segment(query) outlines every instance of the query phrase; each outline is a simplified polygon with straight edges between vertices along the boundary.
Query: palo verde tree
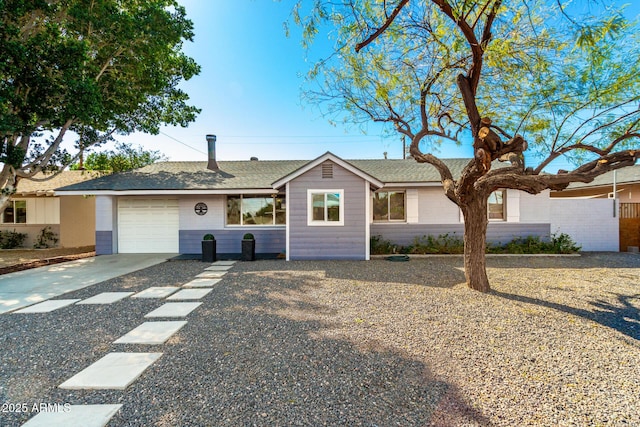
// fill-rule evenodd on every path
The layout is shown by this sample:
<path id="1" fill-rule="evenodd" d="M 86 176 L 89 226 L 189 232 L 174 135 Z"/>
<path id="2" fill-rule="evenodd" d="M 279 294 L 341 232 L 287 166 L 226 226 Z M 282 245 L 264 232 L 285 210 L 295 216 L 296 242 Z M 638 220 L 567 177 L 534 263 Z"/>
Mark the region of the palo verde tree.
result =
<path id="1" fill-rule="evenodd" d="M 176 0 L 32 0 L 0 0 L 0 190 L 0 211 L 4 210 L 5 204 L 20 179 L 31 179 L 37 172 L 64 168 L 79 155 L 69 151 L 62 145 L 66 135 L 74 135 L 76 153 L 111 139 L 114 134 L 126 134 L 136 131 L 157 133 L 162 124 L 187 126 L 200 110 L 187 104 L 188 96 L 177 85 L 199 73 L 199 66 L 182 52 L 183 42 L 193 38 L 193 26 L 184 9 Z"/>
<path id="2" fill-rule="evenodd" d="M 439 172 L 446 196 L 459 206 L 464 216 L 464 266 L 468 286 L 481 292 L 490 291 L 485 262 L 488 196 L 498 189 L 514 189 L 536 194 L 548 189 L 560 191 L 573 182 L 589 182 L 605 172 L 634 164 L 640 155 L 640 30 L 603 1 L 525 0 L 352 0 L 316 2 L 308 9 L 304 0 L 295 7 L 292 20 L 303 27 L 304 40 L 308 42 L 322 29 L 331 27 L 336 49 L 332 55 L 316 63 L 308 75 L 313 84 L 305 93 L 309 101 L 325 106 L 327 114 L 349 112 L 348 121 L 359 123 L 370 121 L 381 122 L 410 139 L 410 153 L 416 161 L 433 165 Z M 434 146 L 449 142 L 472 145 L 475 156 L 458 176 L 454 176 L 444 161 L 432 153 Z M 560 157 L 570 158 L 576 168 L 549 173 L 550 162 Z"/>

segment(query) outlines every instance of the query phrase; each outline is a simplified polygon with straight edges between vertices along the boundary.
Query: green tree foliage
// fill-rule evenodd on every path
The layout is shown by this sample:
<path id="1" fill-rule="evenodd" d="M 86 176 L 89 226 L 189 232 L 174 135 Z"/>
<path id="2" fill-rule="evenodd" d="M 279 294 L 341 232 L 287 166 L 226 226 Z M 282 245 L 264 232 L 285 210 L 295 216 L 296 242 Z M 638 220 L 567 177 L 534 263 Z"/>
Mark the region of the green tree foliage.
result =
<path id="1" fill-rule="evenodd" d="M 411 140 L 410 154 L 419 162 L 428 163 L 439 171 L 447 197 L 460 207 L 465 218 L 465 271 L 470 288 L 489 291 L 484 255 L 487 221 L 487 196 L 497 189 L 508 188 L 536 194 L 547 189 L 562 190 L 572 182 L 588 182 L 607 171 L 635 164 L 640 154 L 640 29 L 609 2 L 598 0 L 579 2 L 556 0 L 421 0 L 345 0 L 340 2 L 299 0 L 292 14 L 292 20 L 302 27 L 306 45 L 324 29 L 335 42 L 334 54 L 315 63 L 310 72 L 306 100 L 323 106 L 328 115 L 343 116 L 346 110 L 348 121 L 356 123 L 382 122 Z M 432 152 L 442 143 L 473 144 L 475 157 L 456 178 L 444 163 Z M 574 170 L 547 173 L 552 160 L 566 156 L 576 164 Z"/>
<path id="2" fill-rule="evenodd" d="M 186 17 L 185 9 L 174 0 L 31 0 L 0 0 L 0 160 L 1 164 L 0 183 L 5 199 L 13 190 L 19 179 L 32 177 L 35 173 L 61 163 L 70 163 L 76 154 L 61 149 L 61 143 L 69 130 L 79 136 L 76 142 L 77 151 L 107 141 L 114 133 L 126 134 L 136 131 L 157 133 L 162 124 L 187 126 L 200 110 L 188 104 L 188 96 L 177 86 L 199 72 L 199 66 L 182 52 L 182 44 L 193 38 L 193 24 Z"/>
<path id="3" fill-rule="evenodd" d="M 79 162 L 74 164 L 69 168 L 72 170 L 78 170 L 82 168 L 86 170 L 99 171 L 121 172 L 138 168 L 160 161 L 167 160 L 167 157 L 159 151 L 155 150 L 151 151 L 145 150 L 139 145 L 136 149 L 132 144 L 120 143 L 113 150 L 98 152 L 92 152 L 83 160 L 82 167 Z"/>

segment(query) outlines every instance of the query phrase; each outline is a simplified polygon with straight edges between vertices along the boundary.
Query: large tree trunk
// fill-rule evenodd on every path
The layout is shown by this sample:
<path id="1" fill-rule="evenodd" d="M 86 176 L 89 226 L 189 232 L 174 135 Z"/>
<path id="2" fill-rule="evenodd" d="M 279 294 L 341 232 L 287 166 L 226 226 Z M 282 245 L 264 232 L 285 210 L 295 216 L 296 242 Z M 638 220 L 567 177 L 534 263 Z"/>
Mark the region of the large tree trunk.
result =
<path id="1" fill-rule="evenodd" d="M 461 207 L 464 217 L 464 268 L 467 285 L 472 289 L 482 292 L 487 292 L 491 290 L 486 272 L 486 258 L 485 254 L 486 244 L 486 236 L 488 220 L 487 217 L 487 197 L 483 195 L 477 194 L 470 200 Z"/>

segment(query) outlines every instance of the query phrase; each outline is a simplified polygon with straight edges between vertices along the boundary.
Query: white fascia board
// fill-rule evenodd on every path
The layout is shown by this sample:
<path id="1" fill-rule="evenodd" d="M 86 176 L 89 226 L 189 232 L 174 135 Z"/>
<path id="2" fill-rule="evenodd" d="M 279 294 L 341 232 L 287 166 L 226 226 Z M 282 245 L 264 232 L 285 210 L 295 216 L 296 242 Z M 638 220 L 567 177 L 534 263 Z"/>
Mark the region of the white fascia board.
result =
<path id="1" fill-rule="evenodd" d="M 366 173 L 330 152 L 326 152 L 326 153 L 308 163 L 291 173 L 272 183 L 273 188 L 278 188 L 307 172 L 326 161 L 329 160 L 375 186 L 381 188 L 384 184 L 376 178 Z"/>
<path id="2" fill-rule="evenodd" d="M 225 195 L 248 194 L 274 194 L 274 188 L 264 189 L 265 188 L 256 189 L 252 189 L 231 189 L 209 190 L 125 190 L 121 191 L 111 190 L 91 190 L 56 191 L 55 195 L 60 196 L 83 195 L 108 196 L 127 196 L 140 195 L 145 196 L 168 195 Z"/>
<path id="3" fill-rule="evenodd" d="M 381 189 L 399 188 L 418 187 L 441 187 L 443 186 L 441 182 L 434 182 L 430 181 L 424 182 L 386 182 Z"/>
<path id="4" fill-rule="evenodd" d="M 38 197 L 45 196 L 53 196 L 55 195 L 53 191 L 54 190 L 42 190 L 44 191 L 23 192 L 17 192 L 13 194 L 12 195 L 12 196 L 25 197 L 34 196 Z"/>

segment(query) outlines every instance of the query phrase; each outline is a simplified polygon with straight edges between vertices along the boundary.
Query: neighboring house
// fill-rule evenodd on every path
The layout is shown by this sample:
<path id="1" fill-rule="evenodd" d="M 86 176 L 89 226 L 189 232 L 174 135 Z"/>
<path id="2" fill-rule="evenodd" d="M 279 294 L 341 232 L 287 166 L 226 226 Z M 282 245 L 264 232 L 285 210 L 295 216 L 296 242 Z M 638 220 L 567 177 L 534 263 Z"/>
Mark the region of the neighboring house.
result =
<path id="1" fill-rule="evenodd" d="M 0 230 L 16 231 L 27 234 L 24 244 L 25 247 L 32 247 L 43 228 L 48 227 L 57 235 L 59 240 L 56 246 L 63 247 L 70 247 L 91 246 L 95 245 L 95 197 L 73 196 L 61 198 L 54 194 L 54 188 L 69 185 L 92 179 L 97 176 L 94 172 L 84 171 L 64 171 L 49 179 L 44 180 L 47 176 L 41 173 L 34 176 L 34 180 L 21 179 L 18 183 L 16 191 L 11 197 L 9 206 L 5 210 L 0 219 Z"/>
<path id="2" fill-rule="evenodd" d="M 589 183 L 573 183 L 565 190 L 551 193 L 551 198 L 575 198 L 598 199 L 609 199 L 610 207 L 619 219 L 619 229 L 620 251 L 626 251 L 631 247 L 637 249 L 640 245 L 640 165 L 636 165 L 603 174 Z"/>
<path id="3" fill-rule="evenodd" d="M 463 234 L 463 220 L 459 208 L 444 195 L 438 174 L 432 166 L 410 160 L 344 160 L 330 152 L 310 161 L 246 161 L 172 162 L 160 162 L 132 171 L 115 174 L 58 189 L 56 193 L 63 197 L 90 195 L 96 196 L 96 250 L 98 254 L 147 252 L 193 254 L 201 253 L 201 238 L 208 233 L 215 234 L 219 256 L 231 256 L 241 253 L 241 237 L 249 231 L 256 237 L 256 252 L 263 254 L 286 254 L 286 259 L 369 259 L 370 237 L 378 235 L 399 244 L 409 244 L 415 237 L 448 233 Z M 552 203 L 548 191 L 536 196 L 513 190 L 495 192 L 490 199 L 488 241 L 507 242 L 515 237 L 532 235 L 547 238 L 584 213 L 586 207 Z M 588 227 L 573 233 L 572 237 L 587 250 L 618 250 L 617 223 L 601 201 L 590 201 L 583 225 Z M 455 176 L 460 174 L 469 159 L 448 159 L 447 163 Z M 606 237 L 615 229 L 615 240 L 602 239 L 592 230 L 601 230 Z"/>

